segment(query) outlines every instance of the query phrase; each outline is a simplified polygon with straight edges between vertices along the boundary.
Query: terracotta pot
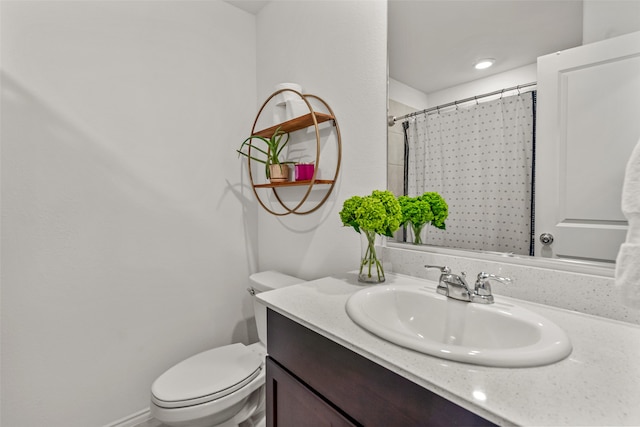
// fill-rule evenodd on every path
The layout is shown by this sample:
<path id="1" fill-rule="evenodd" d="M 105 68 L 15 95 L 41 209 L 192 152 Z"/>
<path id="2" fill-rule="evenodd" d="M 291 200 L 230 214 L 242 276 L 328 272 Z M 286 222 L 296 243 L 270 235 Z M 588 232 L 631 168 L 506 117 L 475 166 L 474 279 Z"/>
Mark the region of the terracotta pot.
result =
<path id="1" fill-rule="evenodd" d="M 285 182 L 289 180 L 289 165 L 283 164 L 273 164 L 269 165 L 270 173 L 270 181 L 273 183 L 281 182 Z"/>

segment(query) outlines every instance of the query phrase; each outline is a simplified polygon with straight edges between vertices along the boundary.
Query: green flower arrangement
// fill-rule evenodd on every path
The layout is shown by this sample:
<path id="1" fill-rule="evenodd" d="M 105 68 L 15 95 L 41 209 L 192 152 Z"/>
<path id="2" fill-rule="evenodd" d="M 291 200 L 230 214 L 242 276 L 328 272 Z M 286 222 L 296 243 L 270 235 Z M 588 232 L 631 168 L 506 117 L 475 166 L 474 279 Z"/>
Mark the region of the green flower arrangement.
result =
<path id="1" fill-rule="evenodd" d="M 375 246 L 375 238 L 376 234 L 392 237 L 401 224 L 402 218 L 402 213 L 400 205 L 397 199 L 391 192 L 375 190 L 368 196 L 354 196 L 344 201 L 343 208 L 339 214 L 343 225 L 352 227 L 359 233 L 363 234 L 366 238 L 367 242 L 364 248 L 359 273 L 359 280 L 366 282 L 383 282 L 385 279 L 383 266 L 376 253 Z"/>
<path id="2" fill-rule="evenodd" d="M 439 229 L 446 229 L 445 222 L 448 216 L 448 206 L 445 200 L 436 192 L 426 192 L 420 196 L 415 197 L 401 196 L 398 199 L 402 213 L 401 225 L 411 225 L 414 235 L 414 244 L 422 244 L 421 231 L 426 224 L 430 224 Z"/>

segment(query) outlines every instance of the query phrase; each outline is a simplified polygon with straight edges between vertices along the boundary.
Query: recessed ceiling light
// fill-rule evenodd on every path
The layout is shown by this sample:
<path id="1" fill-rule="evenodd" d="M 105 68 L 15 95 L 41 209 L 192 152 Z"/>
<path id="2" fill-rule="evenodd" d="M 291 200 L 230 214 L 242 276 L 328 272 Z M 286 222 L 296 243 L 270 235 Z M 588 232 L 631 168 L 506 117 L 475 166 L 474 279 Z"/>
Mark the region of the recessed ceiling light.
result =
<path id="1" fill-rule="evenodd" d="M 496 62 L 494 61 L 496 60 L 488 58 L 490 59 L 484 59 L 477 61 L 475 65 L 473 66 L 477 69 L 485 69 L 490 67 Z"/>

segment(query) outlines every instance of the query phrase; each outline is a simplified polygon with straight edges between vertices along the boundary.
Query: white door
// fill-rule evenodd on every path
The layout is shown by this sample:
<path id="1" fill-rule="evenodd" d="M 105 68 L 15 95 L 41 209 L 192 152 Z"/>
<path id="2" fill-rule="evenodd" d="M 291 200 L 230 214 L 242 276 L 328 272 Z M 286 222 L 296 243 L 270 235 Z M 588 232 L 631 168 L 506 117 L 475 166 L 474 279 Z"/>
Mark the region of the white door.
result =
<path id="1" fill-rule="evenodd" d="M 627 223 L 621 211 L 621 195 L 625 166 L 635 145 L 640 138 L 640 31 L 548 55 L 538 58 L 538 99 L 537 110 L 535 223 L 536 237 L 535 255 L 540 256 L 609 261 L 615 261 L 618 250 L 626 235 Z M 553 236 L 552 244 L 543 245 L 539 237 L 546 233 Z"/>

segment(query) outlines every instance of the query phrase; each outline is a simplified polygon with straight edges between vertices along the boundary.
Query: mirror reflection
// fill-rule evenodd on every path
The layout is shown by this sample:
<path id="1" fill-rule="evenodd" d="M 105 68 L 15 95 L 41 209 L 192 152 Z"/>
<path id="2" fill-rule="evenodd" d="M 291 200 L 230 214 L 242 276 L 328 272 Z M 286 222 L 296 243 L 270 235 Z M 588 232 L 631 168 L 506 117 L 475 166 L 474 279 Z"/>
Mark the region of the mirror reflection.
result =
<path id="1" fill-rule="evenodd" d="M 389 1 L 389 115 L 388 142 L 388 188 L 398 195 L 418 196 L 426 192 L 438 192 L 450 206 L 445 230 L 426 225 L 418 239 L 423 244 L 452 248 L 580 260 L 613 262 L 627 227 L 618 207 L 625 164 L 640 134 L 637 120 L 628 120 L 623 131 L 609 127 L 621 119 L 610 117 L 612 106 L 600 100 L 587 108 L 577 88 L 592 93 L 602 90 L 602 100 L 622 91 L 640 90 L 640 60 L 622 61 L 617 58 L 594 59 L 600 42 L 640 31 L 640 1 L 393 1 Z M 604 209 L 593 210 L 593 197 L 575 187 L 589 169 L 588 183 L 606 182 Z M 583 133 L 600 134 L 606 130 L 617 148 L 609 150 L 607 168 L 598 167 L 596 161 L 603 160 L 602 139 L 591 141 Z M 640 102 L 616 98 L 616 107 L 638 116 Z M 395 240 L 414 244 L 416 237 L 410 223 Z M 538 112 L 556 109 L 559 98 L 567 111 L 556 111 L 561 123 Z M 568 61 L 584 61 L 578 66 L 587 71 L 575 76 Z M 474 69 L 474 62 L 490 58 L 490 68 Z M 603 113 L 596 119 L 585 110 L 594 109 Z M 586 131 L 565 133 L 578 125 Z M 552 63 L 558 51 L 563 63 Z M 631 51 L 640 52 L 631 39 Z M 562 82 L 554 87 L 554 79 Z M 598 250 L 583 249 L 598 246 Z"/>

